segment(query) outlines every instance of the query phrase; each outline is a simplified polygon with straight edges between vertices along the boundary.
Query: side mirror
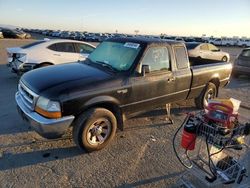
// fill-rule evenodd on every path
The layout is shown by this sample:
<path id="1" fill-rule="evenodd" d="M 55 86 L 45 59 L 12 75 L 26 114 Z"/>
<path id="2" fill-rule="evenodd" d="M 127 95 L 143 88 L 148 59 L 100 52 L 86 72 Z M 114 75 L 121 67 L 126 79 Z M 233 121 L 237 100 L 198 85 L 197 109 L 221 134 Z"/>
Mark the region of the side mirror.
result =
<path id="1" fill-rule="evenodd" d="M 145 76 L 145 74 L 150 73 L 150 66 L 148 65 L 142 65 L 142 76 Z"/>

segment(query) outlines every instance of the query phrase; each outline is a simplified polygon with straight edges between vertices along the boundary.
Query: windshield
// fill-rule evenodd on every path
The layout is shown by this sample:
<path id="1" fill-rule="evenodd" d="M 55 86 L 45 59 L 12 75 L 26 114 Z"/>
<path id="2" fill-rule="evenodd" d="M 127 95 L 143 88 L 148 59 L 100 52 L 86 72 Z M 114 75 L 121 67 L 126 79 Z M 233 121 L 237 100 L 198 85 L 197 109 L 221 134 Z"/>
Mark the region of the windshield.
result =
<path id="1" fill-rule="evenodd" d="M 140 44 L 136 43 L 126 42 L 127 43 L 113 42 L 112 42 L 107 41 L 103 42 L 90 54 L 88 58 L 94 63 L 101 63 L 106 64 L 111 67 L 118 71 L 126 71 L 130 68 L 138 54 L 141 49 Z"/>

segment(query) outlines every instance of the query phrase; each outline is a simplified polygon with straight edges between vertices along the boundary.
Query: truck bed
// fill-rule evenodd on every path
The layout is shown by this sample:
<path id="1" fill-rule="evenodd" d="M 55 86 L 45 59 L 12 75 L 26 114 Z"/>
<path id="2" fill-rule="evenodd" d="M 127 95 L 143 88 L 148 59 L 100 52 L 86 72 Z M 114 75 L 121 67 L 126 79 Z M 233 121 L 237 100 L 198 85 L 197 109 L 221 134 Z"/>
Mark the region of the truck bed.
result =
<path id="1" fill-rule="evenodd" d="M 198 96 L 206 85 L 205 84 L 209 81 L 214 81 L 212 82 L 219 84 L 216 86 L 221 87 L 227 84 L 231 73 L 232 64 L 231 63 L 215 61 L 214 60 L 206 61 L 208 60 L 201 61 L 190 62 L 192 75 L 191 88 L 188 98 L 193 98 Z"/>

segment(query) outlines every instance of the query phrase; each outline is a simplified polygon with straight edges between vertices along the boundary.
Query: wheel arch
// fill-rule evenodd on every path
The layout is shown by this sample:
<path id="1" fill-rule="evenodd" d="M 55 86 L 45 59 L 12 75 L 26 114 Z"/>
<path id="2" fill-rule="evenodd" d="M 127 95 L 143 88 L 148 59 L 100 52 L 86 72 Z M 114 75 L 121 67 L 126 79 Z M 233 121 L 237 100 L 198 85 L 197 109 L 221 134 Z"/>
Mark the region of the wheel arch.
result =
<path id="1" fill-rule="evenodd" d="M 123 119 L 123 115 L 121 109 L 120 109 L 118 100 L 112 97 L 108 96 L 100 96 L 93 98 L 84 103 L 85 104 L 81 107 L 79 113 L 78 112 L 76 116 L 78 116 L 83 113 L 87 111 L 92 108 L 104 108 L 112 112 L 115 116 L 117 120 L 117 124 L 119 129 L 122 130 L 124 129 Z"/>
<path id="2" fill-rule="evenodd" d="M 208 83 L 206 84 L 211 83 L 213 83 L 216 87 L 217 90 L 216 97 L 218 97 L 219 88 L 220 84 L 220 81 L 218 77 L 213 77 L 215 78 L 210 79 Z"/>

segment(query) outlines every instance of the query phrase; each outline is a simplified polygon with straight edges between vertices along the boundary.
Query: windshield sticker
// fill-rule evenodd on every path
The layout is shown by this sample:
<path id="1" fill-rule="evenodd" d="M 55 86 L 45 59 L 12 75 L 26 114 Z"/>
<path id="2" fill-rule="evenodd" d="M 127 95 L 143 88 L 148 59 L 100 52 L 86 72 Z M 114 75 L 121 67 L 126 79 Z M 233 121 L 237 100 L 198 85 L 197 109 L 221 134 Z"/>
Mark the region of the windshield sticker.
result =
<path id="1" fill-rule="evenodd" d="M 137 43 L 127 42 L 124 44 L 124 47 L 134 48 L 135 49 L 139 49 L 137 48 L 141 45 Z"/>

